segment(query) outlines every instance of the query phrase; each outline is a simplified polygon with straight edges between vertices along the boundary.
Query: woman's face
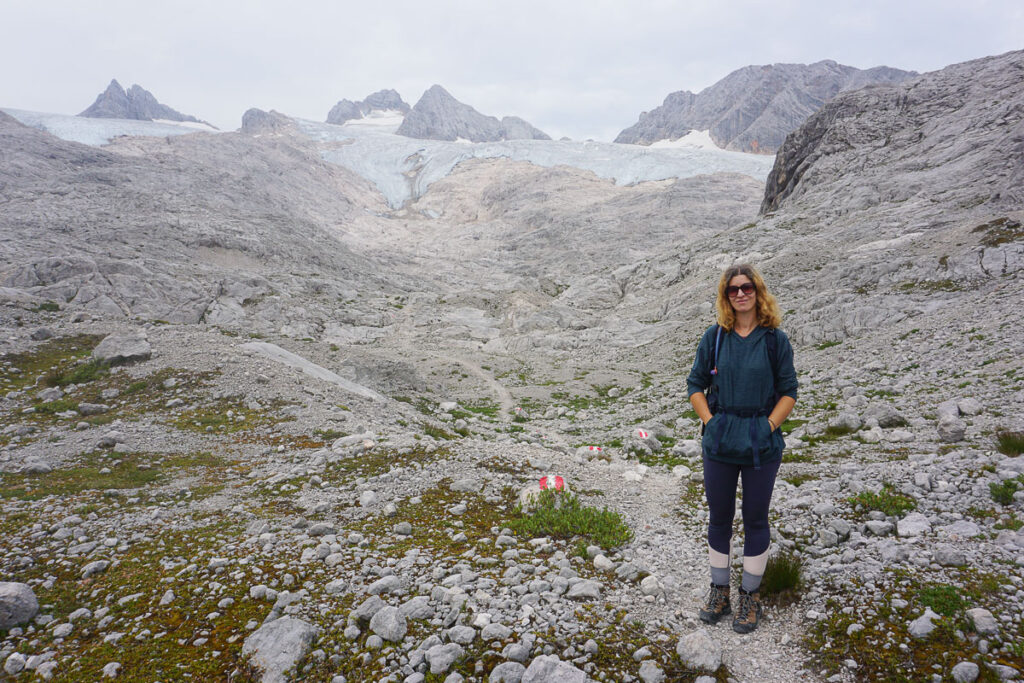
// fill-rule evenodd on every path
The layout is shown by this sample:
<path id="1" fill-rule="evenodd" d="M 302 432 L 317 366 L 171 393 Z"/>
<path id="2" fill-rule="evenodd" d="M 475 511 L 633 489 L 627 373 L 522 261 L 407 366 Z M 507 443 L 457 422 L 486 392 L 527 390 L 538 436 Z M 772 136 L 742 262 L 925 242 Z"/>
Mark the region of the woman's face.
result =
<path id="1" fill-rule="evenodd" d="M 729 280 L 726 290 L 730 305 L 736 313 L 742 313 L 754 310 L 756 305 L 756 289 L 752 281 L 745 275 L 740 274 L 735 276 Z"/>

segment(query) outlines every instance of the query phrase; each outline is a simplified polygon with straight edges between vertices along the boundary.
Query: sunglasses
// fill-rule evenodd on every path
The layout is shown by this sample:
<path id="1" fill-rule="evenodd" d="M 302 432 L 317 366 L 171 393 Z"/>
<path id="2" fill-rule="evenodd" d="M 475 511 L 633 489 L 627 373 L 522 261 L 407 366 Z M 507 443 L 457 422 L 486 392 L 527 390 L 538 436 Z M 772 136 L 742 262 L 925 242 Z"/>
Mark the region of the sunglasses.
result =
<path id="1" fill-rule="evenodd" d="M 726 286 L 725 291 L 728 298 L 735 298 L 741 292 L 745 295 L 749 296 L 755 292 L 755 288 L 754 284 L 748 282 L 738 286 Z"/>

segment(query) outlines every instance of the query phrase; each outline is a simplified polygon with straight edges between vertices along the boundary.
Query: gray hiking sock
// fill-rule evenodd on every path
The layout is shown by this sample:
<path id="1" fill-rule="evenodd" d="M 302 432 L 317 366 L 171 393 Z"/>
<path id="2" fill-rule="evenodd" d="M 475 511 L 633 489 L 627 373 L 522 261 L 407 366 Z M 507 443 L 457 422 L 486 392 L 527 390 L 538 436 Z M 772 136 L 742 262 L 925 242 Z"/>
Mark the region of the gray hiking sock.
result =
<path id="1" fill-rule="evenodd" d="M 754 592 L 758 590 L 762 579 L 762 575 L 754 575 L 745 570 L 743 572 L 741 586 L 744 591 L 748 593 Z"/>
<path id="2" fill-rule="evenodd" d="M 711 567 L 711 582 L 716 585 L 721 586 L 727 586 L 729 583 L 729 567 L 724 567 L 720 568 L 716 567 Z"/>

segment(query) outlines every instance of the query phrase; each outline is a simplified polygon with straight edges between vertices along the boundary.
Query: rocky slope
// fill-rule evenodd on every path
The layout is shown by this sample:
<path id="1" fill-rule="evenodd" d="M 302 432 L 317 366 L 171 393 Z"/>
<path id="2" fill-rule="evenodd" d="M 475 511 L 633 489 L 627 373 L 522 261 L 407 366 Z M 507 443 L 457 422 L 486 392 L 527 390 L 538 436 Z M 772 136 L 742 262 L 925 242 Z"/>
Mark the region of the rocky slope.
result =
<path id="1" fill-rule="evenodd" d="M 675 140 L 694 130 L 709 131 L 713 141 L 722 148 L 757 153 L 774 153 L 786 137 L 827 101 L 839 93 L 876 84 L 896 83 L 914 77 L 916 73 L 885 67 L 863 70 L 827 60 L 808 65 L 782 64 L 744 67 L 733 72 L 715 84 L 696 94 L 686 91 L 670 92 L 662 105 L 649 112 L 642 113 L 638 122 L 620 133 L 615 143 L 648 144 L 662 140 Z"/>
<path id="2" fill-rule="evenodd" d="M 355 102 L 345 99 L 338 102 L 329 112 L 325 122 L 340 125 L 348 121 L 362 119 L 375 112 L 385 113 L 396 112 L 406 115 L 410 112 L 411 108 L 395 90 L 381 90 L 370 95 L 363 101 Z"/>
<path id="3" fill-rule="evenodd" d="M 549 136 L 517 117 L 505 117 L 500 120 L 494 117 L 483 115 L 470 106 L 458 101 L 439 85 L 435 85 L 427 90 L 408 114 L 396 132 L 400 135 L 415 138 L 453 141 L 461 139 L 476 142 L 484 142 L 519 139 L 551 140 Z"/>
<path id="4" fill-rule="evenodd" d="M 210 128 L 216 128 L 190 115 L 186 115 L 158 102 L 151 93 L 138 85 L 133 85 L 126 92 L 116 79 L 111 81 L 106 90 L 98 95 L 96 101 L 79 115 L 83 117 L 146 120 L 163 120 L 201 124 Z"/>
<path id="5" fill-rule="evenodd" d="M 72 145 L 0 118 L 1 273 L 0 398 L 0 592 L 18 623 L 0 625 L 0 659 L 13 680 L 126 678 L 271 680 L 290 666 L 304 680 L 634 680 L 841 681 L 864 680 L 1010 680 L 1024 672 L 1024 421 L 1019 306 L 1024 209 L 1020 196 L 1021 52 L 928 73 L 911 84 L 842 95 L 831 118 L 814 118 L 791 137 L 766 195 L 749 179 L 722 174 L 620 186 L 576 169 L 496 159 L 466 160 L 404 207 L 390 208 L 362 178 L 319 160 L 323 144 L 351 144 L 288 131 L 118 141 L 101 149 Z M 684 383 L 698 337 L 710 322 L 714 283 L 720 268 L 741 258 L 761 265 L 784 311 L 802 385 L 773 502 L 773 551 L 802 565 L 802 588 L 771 599 L 761 628 L 743 637 L 723 625 L 702 630 L 694 618 L 707 584 L 701 459 Z M 584 535 L 578 518 L 567 537 L 515 509 L 516 493 L 548 474 L 563 475 L 584 505 L 613 514 Z M 101 273 L 72 267 L 64 280 L 10 280 L 50 253 L 90 256 Z M 203 321 L 158 319 L 146 306 L 162 297 L 205 304 Z M 146 289 L 141 275 L 113 308 L 90 306 L 80 290 L 114 292 L 141 263 L 158 286 Z M 193 298 L 168 295 L 179 279 L 197 290 Z M 631 540 L 615 537 L 615 519 L 629 525 Z"/>

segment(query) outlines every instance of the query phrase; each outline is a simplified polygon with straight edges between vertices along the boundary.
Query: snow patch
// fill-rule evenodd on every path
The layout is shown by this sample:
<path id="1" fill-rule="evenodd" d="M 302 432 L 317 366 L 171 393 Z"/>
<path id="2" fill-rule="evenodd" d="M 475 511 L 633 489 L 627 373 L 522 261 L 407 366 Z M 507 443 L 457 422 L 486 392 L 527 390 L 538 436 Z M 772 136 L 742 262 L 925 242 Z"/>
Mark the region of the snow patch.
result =
<path id="1" fill-rule="evenodd" d="M 373 110 L 360 119 L 351 119 L 343 123 L 342 126 L 347 127 L 353 126 L 364 127 L 372 127 L 383 132 L 391 133 L 395 132 L 404 120 L 405 116 L 400 110 Z"/>
<path id="2" fill-rule="evenodd" d="M 696 130 L 691 130 L 688 134 L 680 138 L 673 140 L 657 140 L 648 147 L 666 149 L 690 148 L 711 149 L 721 149 L 711 138 L 709 130 L 700 131 Z"/>
<path id="3" fill-rule="evenodd" d="M 181 121 L 177 121 L 161 119 L 153 119 L 152 122 L 154 123 L 179 126 L 195 130 L 207 132 L 215 132 L 218 130 L 211 125 L 201 122 Z"/>

